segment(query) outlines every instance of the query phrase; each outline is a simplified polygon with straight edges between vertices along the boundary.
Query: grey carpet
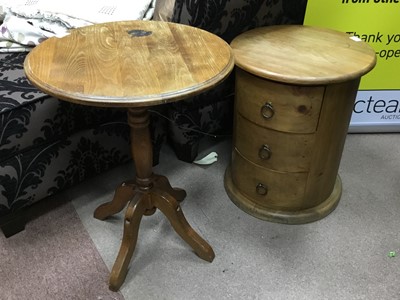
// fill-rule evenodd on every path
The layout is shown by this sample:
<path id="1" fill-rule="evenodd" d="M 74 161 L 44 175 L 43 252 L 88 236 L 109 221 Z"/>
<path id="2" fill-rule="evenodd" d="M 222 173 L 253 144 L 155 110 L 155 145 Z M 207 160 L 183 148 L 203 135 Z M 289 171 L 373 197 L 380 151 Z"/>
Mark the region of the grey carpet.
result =
<path id="1" fill-rule="evenodd" d="M 350 134 L 347 138 L 340 170 L 343 186 L 342 198 L 336 210 L 324 219 L 313 223 L 301 225 L 285 225 L 266 222 L 248 215 L 236 207 L 226 195 L 223 185 L 223 175 L 230 158 L 230 141 L 226 140 L 204 148 L 201 155 L 215 150 L 219 155 L 218 162 L 206 168 L 177 161 L 173 153 L 166 146 L 155 172 L 167 175 L 173 185 L 185 188 L 188 194 L 182 205 L 182 209 L 189 222 L 212 246 L 216 254 L 215 260 L 210 264 L 198 258 L 173 230 L 163 215 L 158 212 L 154 216 L 142 218 L 138 243 L 127 278 L 121 290 L 126 299 L 311 299 L 400 299 L 400 286 L 398 278 L 400 271 L 400 151 L 399 134 Z M 99 204 L 112 198 L 114 187 L 122 180 L 131 177 L 133 167 L 126 165 L 86 184 L 83 188 L 70 191 L 74 206 L 108 266 L 112 267 L 119 247 L 122 234 L 123 213 L 104 223 L 92 218 L 93 209 Z M 392 258 L 388 257 L 389 251 L 397 251 L 399 256 Z"/>
<path id="2" fill-rule="evenodd" d="M 27 225 L 26 230 L 7 239 L 0 234 L 0 300 L 52 300 L 65 299 L 84 300 L 88 299 L 105 300 L 119 300 L 124 298 L 121 294 L 109 291 L 107 282 L 109 273 L 107 268 L 70 202 L 64 202 L 58 197 L 52 199 L 62 204 L 58 206 L 51 205 L 51 209 L 43 212 Z"/>
<path id="3" fill-rule="evenodd" d="M 217 256 L 211 264 L 198 258 L 173 230 L 163 215 L 158 212 L 152 216 L 143 218 L 139 233 L 138 242 L 126 280 L 120 291 L 126 299 L 274 299 L 336 299 L 400 299 L 400 287 L 398 278 L 400 273 L 400 151 L 399 134 L 350 134 L 347 138 L 340 169 L 343 186 L 342 198 L 336 210 L 324 219 L 313 223 L 301 225 L 286 225 L 267 222 L 252 217 L 240 210 L 230 200 L 223 189 L 223 175 L 230 158 L 230 140 L 224 140 L 211 146 L 204 146 L 201 155 L 215 150 L 219 155 L 219 161 L 210 166 L 203 167 L 178 161 L 168 147 L 164 147 L 160 161 L 155 171 L 168 177 L 173 185 L 185 188 L 188 194 L 181 208 L 192 227 L 211 244 Z M 69 253 L 59 254 L 53 251 L 46 257 L 51 260 L 58 259 L 57 267 L 42 267 L 36 257 L 52 246 L 49 240 L 55 239 L 62 243 L 65 233 L 67 240 L 75 240 L 66 231 L 78 224 L 75 218 L 68 218 L 62 215 L 50 220 L 45 216 L 37 220 L 48 225 L 32 238 L 32 231 L 26 231 L 23 236 L 18 237 L 18 246 L 1 240 L 0 283 L 2 291 L 14 292 L 22 289 L 12 280 L 24 277 L 26 284 L 25 289 L 34 292 L 37 288 L 46 300 L 47 278 L 65 275 L 65 281 L 57 281 L 60 286 L 51 288 L 53 295 L 64 289 L 82 295 L 89 289 L 98 291 L 101 298 L 105 291 L 108 274 L 98 276 L 89 270 L 83 276 L 73 270 L 80 266 L 72 263 L 87 251 L 84 241 L 72 243 L 81 250 L 73 251 L 76 247 L 67 247 Z M 121 181 L 133 177 L 133 167 L 129 164 L 118 168 L 66 191 L 58 197 L 70 199 L 105 263 L 111 269 L 119 249 L 122 235 L 123 212 L 105 222 L 93 219 L 93 211 L 98 205 L 111 199 L 115 188 Z M 15 258 L 11 264 L 4 258 L 3 251 L 15 252 Z M 65 225 L 53 231 L 50 224 L 60 222 L 65 218 Z M 397 256 L 392 258 L 387 255 L 391 251 L 397 251 Z M 9 273 L 14 274 L 12 279 L 2 279 Z M 38 252 L 32 256 L 31 249 L 38 248 Z M 74 276 L 82 276 L 80 281 Z"/>

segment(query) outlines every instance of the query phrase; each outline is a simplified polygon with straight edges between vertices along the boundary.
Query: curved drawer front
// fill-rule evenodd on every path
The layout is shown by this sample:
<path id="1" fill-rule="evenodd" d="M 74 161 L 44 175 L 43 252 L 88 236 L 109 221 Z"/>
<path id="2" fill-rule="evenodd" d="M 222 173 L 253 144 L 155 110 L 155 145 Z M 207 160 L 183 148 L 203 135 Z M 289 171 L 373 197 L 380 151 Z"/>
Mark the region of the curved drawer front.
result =
<path id="1" fill-rule="evenodd" d="M 251 122 L 244 118 L 238 113 L 235 120 L 235 132 L 234 145 L 242 155 L 252 162 L 263 167 L 283 172 L 308 172 L 310 167 L 313 148 L 315 140 L 315 134 L 296 134 L 279 132 L 261 127 Z"/>
<path id="2" fill-rule="evenodd" d="M 257 77 L 237 68 L 236 75 L 236 86 L 235 99 L 237 111 L 248 119 L 253 121 L 261 126 L 284 132 L 303 133 L 311 133 L 315 132 L 318 124 L 319 115 L 325 87 L 319 86 L 312 87 L 308 86 L 297 86 L 277 83 Z"/>
<path id="3" fill-rule="evenodd" d="M 272 171 L 258 166 L 245 159 L 235 150 L 232 157 L 232 179 L 234 184 L 242 193 L 246 195 L 256 203 L 262 206 L 276 209 L 295 210 L 303 207 L 303 200 L 308 173 L 284 173 Z"/>

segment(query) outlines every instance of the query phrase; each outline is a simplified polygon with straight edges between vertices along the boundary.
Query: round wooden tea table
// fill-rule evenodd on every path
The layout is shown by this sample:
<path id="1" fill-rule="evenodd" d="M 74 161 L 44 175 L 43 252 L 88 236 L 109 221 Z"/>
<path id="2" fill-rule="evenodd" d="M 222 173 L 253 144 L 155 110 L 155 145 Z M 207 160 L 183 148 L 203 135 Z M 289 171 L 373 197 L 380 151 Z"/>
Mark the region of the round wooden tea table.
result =
<path id="1" fill-rule="evenodd" d="M 215 256 L 211 246 L 196 233 L 186 220 L 179 204 L 186 196 L 184 189 L 172 188 L 166 177 L 152 174 L 152 148 L 149 129 L 149 108 L 156 105 L 177 101 L 212 88 L 225 79 L 233 69 L 234 64 L 232 51 L 228 44 L 218 37 L 205 31 L 185 25 L 164 22 L 144 21 L 126 21 L 101 24 L 75 29 L 63 38 L 50 38 L 33 49 L 26 58 L 24 66 L 26 75 L 33 85 L 51 95 L 66 101 L 89 106 L 124 107 L 128 109 L 128 120 L 131 130 L 131 150 L 136 171 L 135 179 L 124 182 L 117 188 L 113 200 L 98 207 L 93 216 L 101 220 L 119 212 L 128 204 L 125 216 L 123 238 L 119 253 L 111 273 L 109 285 L 111 290 L 118 290 L 124 281 L 130 261 L 136 245 L 140 222 L 143 215 L 151 215 L 158 209 L 166 215 L 175 231 L 189 244 L 200 258 L 211 262 Z"/>

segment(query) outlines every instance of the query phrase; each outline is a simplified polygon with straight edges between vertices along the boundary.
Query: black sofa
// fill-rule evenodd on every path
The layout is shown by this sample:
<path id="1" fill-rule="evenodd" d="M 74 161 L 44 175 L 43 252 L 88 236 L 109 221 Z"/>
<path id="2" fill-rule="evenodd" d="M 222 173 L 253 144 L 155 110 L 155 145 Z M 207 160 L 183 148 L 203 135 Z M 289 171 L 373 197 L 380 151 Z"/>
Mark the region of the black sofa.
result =
<path id="1" fill-rule="evenodd" d="M 90 177 L 131 160 L 129 149 L 129 128 L 127 124 L 125 110 L 85 107 L 57 100 L 39 91 L 30 85 L 23 73 L 23 63 L 26 53 L 0 53 L 0 226 L 6 236 L 10 236 L 22 230 L 29 219 L 31 206 L 53 194 L 79 183 Z M 179 159 L 190 162 L 195 159 L 201 139 L 204 135 L 217 136 L 231 134 L 234 90 L 234 79 L 233 74 L 222 84 L 208 92 L 183 101 L 158 107 L 152 114 L 151 129 L 154 148 L 154 162 L 158 164 L 158 154 L 165 140 L 171 142 Z M 240 33 L 255 27 L 279 24 L 302 24 L 307 0 L 218 0 L 176 0 L 172 16 L 172 21 L 201 28 L 214 33 L 229 42 Z"/>

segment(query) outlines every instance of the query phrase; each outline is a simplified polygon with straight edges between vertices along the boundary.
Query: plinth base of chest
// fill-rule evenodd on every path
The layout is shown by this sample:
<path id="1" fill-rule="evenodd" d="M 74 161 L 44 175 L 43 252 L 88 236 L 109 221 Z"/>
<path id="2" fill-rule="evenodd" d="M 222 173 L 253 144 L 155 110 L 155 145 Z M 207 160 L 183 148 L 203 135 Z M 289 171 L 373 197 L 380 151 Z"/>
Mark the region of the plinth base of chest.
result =
<path id="1" fill-rule="evenodd" d="M 232 180 L 231 166 L 228 166 L 225 173 L 224 181 L 225 189 L 232 202 L 242 210 L 251 215 L 257 218 L 271 222 L 287 224 L 303 224 L 313 222 L 322 219 L 331 213 L 337 206 L 340 200 L 342 189 L 342 184 L 339 175 L 337 175 L 336 181 L 332 192 L 328 198 L 320 203 L 315 207 L 293 211 L 289 210 L 284 210 L 281 208 L 262 206 L 246 195 L 239 190 Z"/>

